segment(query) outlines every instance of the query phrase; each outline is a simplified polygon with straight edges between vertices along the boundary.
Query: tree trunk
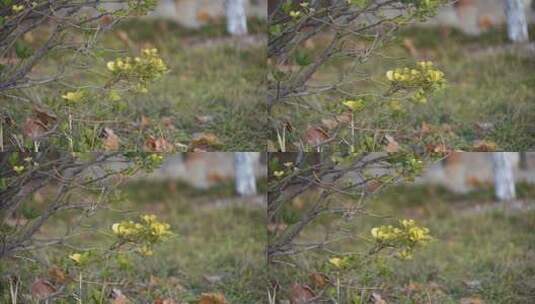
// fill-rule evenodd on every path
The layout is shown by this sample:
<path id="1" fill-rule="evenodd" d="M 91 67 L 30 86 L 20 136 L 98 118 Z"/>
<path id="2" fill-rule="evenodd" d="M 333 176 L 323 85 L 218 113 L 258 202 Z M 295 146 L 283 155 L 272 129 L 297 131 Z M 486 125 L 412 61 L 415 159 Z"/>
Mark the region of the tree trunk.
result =
<path id="1" fill-rule="evenodd" d="M 509 201 L 515 199 L 516 195 L 515 187 L 515 183 L 513 171 L 513 162 L 512 157 L 514 156 L 514 152 L 497 152 L 492 154 L 493 165 L 494 171 L 494 176 L 495 194 L 497 199 L 501 201 Z"/>
<path id="2" fill-rule="evenodd" d="M 509 40 L 516 43 L 527 42 L 529 41 L 527 19 L 525 9 L 525 0 L 505 0 L 505 10 L 507 21 L 508 30 L 508 34 Z"/>
<path id="3" fill-rule="evenodd" d="M 235 165 L 236 189 L 237 193 L 241 196 L 248 196 L 256 194 L 256 180 L 254 172 L 254 168 L 253 159 L 254 152 L 235 152 Z"/>
<path id="4" fill-rule="evenodd" d="M 227 30 L 230 34 L 235 35 L 243 35 L 247 34 L 247 21 L 245 9 L 245 0 L 225 0 L 225 6 L 227 21 Z"/>

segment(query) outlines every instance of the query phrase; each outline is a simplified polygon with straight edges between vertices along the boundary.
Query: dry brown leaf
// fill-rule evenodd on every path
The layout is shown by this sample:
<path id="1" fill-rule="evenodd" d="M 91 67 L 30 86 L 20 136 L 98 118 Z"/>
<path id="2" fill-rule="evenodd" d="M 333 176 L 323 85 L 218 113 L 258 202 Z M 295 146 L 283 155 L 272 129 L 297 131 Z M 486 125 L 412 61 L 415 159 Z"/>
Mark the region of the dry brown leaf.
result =
<path id="1" fill-rule="evenodd" d="M 170 152 L 173 150 L 173 146 L 163 138 L 155 138 L 151 136 L 145 141 L 144 146 L 144 150 L 148 152 Z"/>
<path id="2" fill-rule="evenodd" d="M 340 123 L 344 124 L 348 124 L 351 123 L 352 116 L 351 112 L 344 112 L 336 117 L 336 120 Z"/>
<path id="3" fill-rule="evenodd" d="M 56 293 L 56 288 L 48 281 L 44 279 L 38 279 L 32 284 L 31 289 L 31 295 L 35 298 L 40 300 L 48 297 L 54 293 L 55 291 Z"/>
<path id="4" fill-rule="evenodd" d="M 203 293 L 200 298 L 198 304 L 228 304 L 228 303 L 222 293 Z"/>
<path id="5" fill-rule="evenodd" d="M 52 281 L 58 284 L 62 284 L 65 283 L 68 279 L 68 277 L 66 273 L 61 269 L 57 266 L 53 266 L 49 269 L 48 274 Z"/>
<path id="6" fill-rule="evenodd" d="M 387 304 L 387 302 L 383 299 L 381 295 L 375 292 L 372 293 L 372 298 L 374 302 L 372 303 L 377 304 Z"/>
<path id="7" fill-rule="evenodd" d="M 305 284 L 301 284 L 295 283 L 291 286 L 290 291 L 290 300 L 291 304 L 302 304 L 309 303 L 309 301 L 315 297 L 315 295 L 313 291 L 310 287 Z"/>
<path id="8" fill-rule="evenodd" d="M 26 118 L 26 120 L 24 124 L 23 125 L 22 130 L 23 134 L 33 140 L 37 139 L 44 134 L 47 128 L 46 127 L 40 120 L 33 118 Z"/>
<path id="9" fill-rule="evenodd" d="M 148 127 L 151 123 L 150 119 L 147 116 L 143 115 L 140 118 L 139 127 L 140 129 L 144 129 Z"/>
<path id="10" fill-rule="evenodd" d="M 106 127 L 103 129 L 102 136 L 104 137 L 103 141 L 104 147 L 106 151 L 115 151 L 119 149 L 119 138 L 114 132 L 111 128 Z"/>
<path id="11" fill-rule="evenodd" d="M 111 294 L 112 302 L 110 303 L 115 304 L 125 304 L 129 303 L 129 302 L 128 298 L 124 295 L 120 289 L 114 288 L 113 287 Z"/>
<path id="12" fill-rule="evenodd" d="M 168 298 L 164 299 L 156 299 L 154 303 L 155 304 L 177 304 L 177 302 L 175 300 Z"/>
<path id="13" fill-rule="evenodd" d="M 422 122 L 420 129 L 420 136 L 424 136 L 428 134 L 432 131 L 432 125 L 429 124 L 425 122 Z"/>
<path id="14" fill-rule="evenodd" d="M 473 145 L 473 151 L 476 152 L 493 152 L 497 150 L 497 145 L 495 142 L 482 140 L 476 140 Z"/>
<path id="15" fill-rule="evenodd" d="M 387 134 L 385 137 L 387 141 L 387 144 L 385 148 L 385 151 L 389 153 L 394 153 L 399 152 L 400 148 L 400 146 L 398 142 L 391 136 Z"/>
<path id="16" fill-rule="evenodd" d="M 198 133 L 194 134 L 193 138 L 190 143 L 190 150 L 203 150 L 207 151 L 211 149 L 210 148 L 219 146 L 221 144 L 218 138 L 215 134 L 202 132 L 203 133 Z"/>
<path id="17" fill-rule="evenodd" d="M 214 117 L 210 115 L 198 115 L 196 116 L 195 117 L 195 121 L 200 124 L 208 124 L 213 122 L 214 121 Z"/>
<path id="18" fill-rule="evenodd" d="M 427 144 L 426 147 L 427 152 L 443 155 L 449 154 L 452 151 L 444 144 Z"/>
<path id="19" fill-rule="evenodd" d="M 324 127 L 328 130 L 331 130 L 337 127 L 339 123 L 336 119 L 328 118 L 323 118 L 325 119 L 321 119 L 321 122 Z"/>
<path id="20" fill-rule="evenodd" d="M 380 188 L 383 183 L 380 181 L 375 179 L 370 181 L 366 184 L 366 187 L 367 191 L 372 193 L 376 191 L 376 190 Z"/>
<path id="21" fill-rule="evenodd" d="M 318 272 L 314 272 L 309 275 L 309 277 L 313 287 L 317 289 L 321 289 L 328 285 L 329 281 L 330 281 L 327 275 Z"/>
<path id="22" fill-rule="evenodd" d="M 38 107 L 34 107 L 33 111 L 36 117 L 44 126 L 48 128 L 54 123 L 57 121 L 57 116 L 52 112 Z"/>
<path id="23" fill-rule="evenodd" d="M 405 38 L 403 41 L 403 45 L 407 50 L 413 58 L 418 58 L 418 51 L 414 45 L 413 40 L 409 38 Z"/>
<path id="24" fill-rule="evenodd" d="M 469 297 L 461 298 L 460 300 L 460 304 L 484 304 L 484 302 L 480 297 L 476 296 L 474 297 Z"/>
<path id="25" fill-rule="evenodd" d="M 311 126 L 306 130 L 305 135 L 305 142 L 310 145 L 315 146 L 316 146 L 329 139 L 329 134 L 320 127 Z"/>

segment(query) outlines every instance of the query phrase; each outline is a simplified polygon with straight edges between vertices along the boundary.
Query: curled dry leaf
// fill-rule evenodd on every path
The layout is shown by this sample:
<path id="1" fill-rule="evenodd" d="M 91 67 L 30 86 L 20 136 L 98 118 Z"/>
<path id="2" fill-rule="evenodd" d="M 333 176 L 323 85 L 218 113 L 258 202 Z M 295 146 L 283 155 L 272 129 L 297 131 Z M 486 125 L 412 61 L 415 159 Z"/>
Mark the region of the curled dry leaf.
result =
<path id="1" fill-rule="evenodd" d="M 103 144 L 106 151 L 114 151 L 119 149 L 119 138 L 114 132 L 111 128 L 105 127 L 103 130 L 102 134 L 103 140 Z"/>
<path id="2" fill-rule="evenodd" d="M 48 128 L 54 123 L 57 121 L 57 116 L 52 112 L 45 109 L 35 107 L 33 110 L 34 113 L 36 118 L 44 125 Z"/>
<path id="3" fill-rule="evenodd" d="M 290 303 L 293 304 L 304 304 L 309 303 L 309 301 L 315 297 L 315 295 L 313 291 L 308 285 L 304 284 L 301 284 L 295 283 L 291 286 L 290 291 Z"/>
<path id="4" fill-rule="evenodd" d="M 112 299 L 111 303 L 114 304 L 125 304 L 129 303 L 129 302 L 128 298 L 124 295 L 120 289 L 114 288 L 113 288 L 110 294 L 110 298 Z"/>
<path id="5" fill-rule="evenodd" d="M 154 303 L 155 304 L 177 304 L 177 302 L 175 300 L 168 298 L 164 299 L 156 299 Z"/>
<path id="6" fill-rule="evenodd" d="M 54 293 L 55 291 L 56 293 L 56 288 L 48 281 L 44 279 L 37 279 L 32 285 L 30 290 L 31 292 L 32 297 L 33 297 L 40 300 L 48 297 Z"/>
<path id="7" fill-rule="evenodd" d="M 320 127 L 313 126 L 309 126 L 305 133 L 305 142 L 310 145 L 314 146 L 318 146 L 319 145 L 328 139 L 329 139 L 329 134 Z"/>
<path id="8" fill-rule="evenodd" d="M 309 277 L 313 287 L 317 289 L 321 289 L 328 285 L 330 280 L 329 279 L 327 275 L 322 273 L 316 272 L 314 272 L 309 275 Z"/>
<path id="9" fill-rule="evenodd" d="M 144 146 L 144 150 L 148 152 L 170 152 L 173 150 L 173 146 L 163 138 L 155 138 L 151 136 L 145 141 Z"/>
<path id="10" fill-rule="evenodd" d="M 497 150 L 497 145 L 496 143 L 491 141 L 478 140 L 474 142 L 473 147 L 473 151 L 476 152 L 493 152 Z"/>
<path id="11" fill-rule="evenodd" d="M 204 151 L 210 150 L 210 148 L 216 147 L 220 145 L 222 145 L 221 144 L 218 138 L 215 134 L 211 133 L 206 133 L 202 132 L 204 133 L 197 133 L 193 135 L 193 138 L 190 143 L 190 150 L 206 150 Z"/>
<path id="12" fill-rule="evenodd" d="M 150 126 L 151 122 L 149 118 L 147 116 L 143 115 L 140 117 L 139 128 L 142 130 Z"/>
<path id="13" fill-rule="evenodd" d="M 399 152 L 400 148 L 400 146 L 398 142 L 391 136 L 387 134 L 386 136 L 385 134 L 385 139 L 387 140 L 387 144 L 385 148 L 385 151 L 389 153 L 394 153 Z"/>
<path id="14" fill-rule="evenodd" d="M 203 293 L 200 298 L 198 304 L 228 304 L 228 303 L 222 293 Z"/>
<path id="15" fill-rule="evenodd" d="M 476 297 L 469 297 L 461 298 L 459 303 L 462 304 L 484 304 L 484 302 L 480 297 L 474 296 Z"/>
<path id="16" fill-rule="evenodd" d="M 26 118 L 26 120 L 24 124 L 23 123 L 22 131 L 25 136 L 31 138 L 29 139 L 35 140 L 37 139 L 45 133 L 47 129 L 46 125 L 41 122 L 40 120 L 33 118 Z"/>
<path id="17" fill-rule="evenodd" d="M 48 271 L 48 275 L 49 275 L 52 281 L 58 284 L 62 284 L 66 282 L 69 278 L 65 272 L 57 266 L 52 266 Z"/>
<path id="18" fill-rule="evenodd" d="M 375 292 L 373 293 L 372 294 L 372 298 L 374 302 L 372 303 L 377 304 L 387 304 L 387 302 L 383 299 L 381 295 Z"/>

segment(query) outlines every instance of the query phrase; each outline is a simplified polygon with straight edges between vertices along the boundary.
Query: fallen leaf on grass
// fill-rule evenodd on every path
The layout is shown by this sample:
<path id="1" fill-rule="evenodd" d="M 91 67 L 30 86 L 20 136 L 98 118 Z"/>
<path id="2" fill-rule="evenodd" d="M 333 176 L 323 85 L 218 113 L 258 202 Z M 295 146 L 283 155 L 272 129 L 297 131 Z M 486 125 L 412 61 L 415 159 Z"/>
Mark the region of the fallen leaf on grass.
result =
<path id="1" fill-rule="evenodd" d="M 319 127 L 311 126 L 306 130 L 305 135 L 305 142 L 310 145 L 315 146 L 316 146 L 329 139 L 329 137 L 328 133 L 321 128 Z"/>
<path id="2" fill-rule="evenodd" d="M 102 135 L 104 138 L 103 142 L 105 150 L 108 151 L 114 151 L 119 149 L 119 138 L 114 132 L 111 128 L 105 127 L 103 130 Z"/>
<path id="3" fill-rule="evenodd" d="M 418 56 L 418 51 L 416 47 L 414 45 L 413 40 L 409 38 L 405 38 L 403 41 L 403 45 L 406 50 L 407 48 L 407 50 L 413 58 L 417 58 Z"/>
<path id="4" fill-rule="evenodd" d="M 304 284 L 301 284 L 295 283 L 291 286 L 290 293 L 290 300 L 291 304 L 302 304 L 309 303 L 309 301 L 315 297 L 315 295 L 312 289 L 308 286 Z"/>
<path id="5" fill-rule="evenodd" d="M 128 298 L 124 295 L 120 289 L 114 288 L 113 288 L 111 292 L 110 296 L 112 299 L 112 304 L 125 304 L 129 303 Z"/>
<path id="6" fill-rule="evenodd" d="M 177 302 L 175 300 L 167 298 L 168 299 L 156 299 L 154 303 L 155 304 L 177 304 Z"/>
<path id="7" fill-rule="evenodd" d="M 314 272 L 309 275 L 309 277 L 311 282 L 314 288 L 319 289 L 321 289 L 325 287 L 329 283 L 329 279 L 328 276 L 322 273 L 316 272 Z"/>
<path id="8" fill-rule="evenodd" d="M 496 143 L 491 141 L 478 140 L 474 142 L 473 147 L 473 151 L 476 152 L 493 152 L 497 150 L 497 145 Z"/>
<path id="9" fill-rule="evenodd" d="M 372 303 L 377 304 L 387 304 L 387 303 L 382 297 L 380 294 L 374 292 L 373 294 L 372 292 L 372 298 L 374 302 Z"/>
<path id="10" fill-rule="evenodd" d="M 200 298 L 198 304 L 228 304 L 228 303 L 222 293 L 203 293 Z"/>
<path id="11" fill-rule="evenodd" d="M 150 119 L 147 116 L 143 115 L 142 115 L 140 119 L 139 126 L 139 128 L 143 130 L 144 129 L 148 127 L 151 123 Z"/>
<path id="12" fill-rule="evenodd" d="M 215 134 L 211 133 L 207 133 L 201 132 L 203 133 L 197 133 L 193 135 L 193 138 L 190 143 L 190 150 L 197 151 L 205 151 L 210 150 L 210 148 L 216 147 L 221 145 L 221 143 L 219 139 Z"/>
<path id="13" fill-rule="evenodd" d="M 325 119 L 321 119 L 321 122 L 324 127 L 329 130 L 331 130 L 337 127 L 339 123 L 336 119 L 330 118 L 323 118 Z"/>
<path id="14" fill-rule="evenodd" d="M 53 266 L 49 269 L 48 274 L 52 281 L 58 284 L 62 284 L 66 282 L 69 279 L 66 273 L 61 269 L 57 266 Z"/>
<path id="15" fill-rule="evenodd" d="M 26 118 L 26 120 L 24 124 L 23 125 L 22 130 L 23 134 L 33 140 L 37 139 L 44 134 L 47 128 L 46 127 L 40 120 L 33 118 Z"/>
<path id="16" fill-rule="evenodd" d="M 199 115 L 195 116 L 195 121 L 200 124 L 208 124 L 214 121 L 214 117 L 210 115 Z"/>
<path id="17" fill-rule="evenodd" d="M 469 297 L 461 298 L 460 300 L 460 304 L 484 304 L 484 302 L 481 298 L 476 296 L 477 297 Z"/>
<path id="18" fill-rule="evenodd" d="M 56 292 L 56 288 L 48 281 L 44 279 L 37 279 L 32 285 L 30 290 L 33 297 L 39 299 L 39 300 L 47 298 L 55 292 Z"/>
<path id="19" fill-rule="evenodd" d="M 398 142 L 391 136 L 387 134 L 385 137 L 387 141 L 387 144 L 385 148 L 385 151 L 389 153 L 395 153 L 399 151 L 400 150 L 400 146 Z"/>
<path id="20" fill-rule="evenodd" d="M 144 146 L 144 150 L 148 152 L 170 152 L 173 150 L 173 146 L 163 138 L 155 138 L 151 136 L 145 141 Z"/>

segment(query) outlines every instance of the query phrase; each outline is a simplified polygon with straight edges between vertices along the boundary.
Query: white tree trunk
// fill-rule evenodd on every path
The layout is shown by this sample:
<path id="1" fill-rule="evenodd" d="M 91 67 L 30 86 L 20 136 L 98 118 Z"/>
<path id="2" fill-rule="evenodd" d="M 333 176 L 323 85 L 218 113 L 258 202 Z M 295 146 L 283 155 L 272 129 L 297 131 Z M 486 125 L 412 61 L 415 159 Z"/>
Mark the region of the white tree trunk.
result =
<path id="1" fill-rule="evenodd" d="M 235 35 L 243 35 L 247 34 L 247 20 L 245 8 L 245 0 L 225 0 L 225 6 L 227 21 L 227 30 L 230 34 Z"/>
<path id="2" fill-rule="evenodd" d="M 525 8 L 525 0 L 505 0 L 505 11 L 507 19 L 508 32 L 508 36 L 511 41 L 516 43 L 521 42 L 527 42 L 529 39 L 528 32 L 528 28 L 526 15 Z"/>
<path id="3" fill-rule="evenodd" d="M 235 152 L 235 179 L 236 189 L 237 193 L 241 196 L 248 196 L 256 194 L 256 180 L 254 172 L 254 156 L 255 152 Z"/>
<path id="4" fill-rule="evenodd" d="M 498 200 L 503 201 L 507 201 L 514 200 L 516 196 L 514 175 L 513 172 L 513 162 L 514 152 L 496 152 L 492 154 L 492 158 L 494 171 L 494 176 L 495 194 Z"/>

